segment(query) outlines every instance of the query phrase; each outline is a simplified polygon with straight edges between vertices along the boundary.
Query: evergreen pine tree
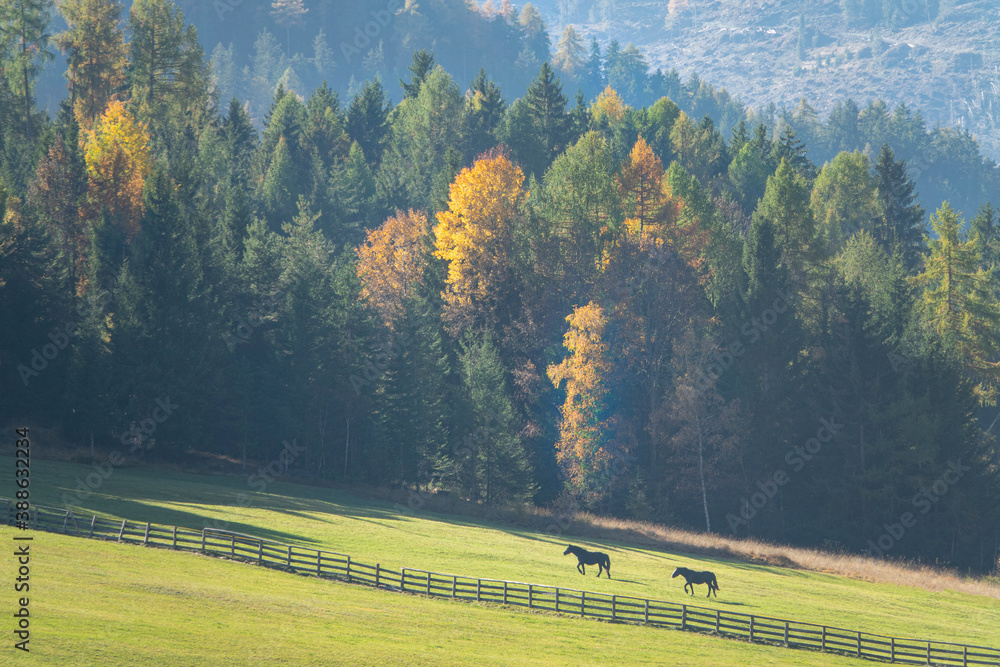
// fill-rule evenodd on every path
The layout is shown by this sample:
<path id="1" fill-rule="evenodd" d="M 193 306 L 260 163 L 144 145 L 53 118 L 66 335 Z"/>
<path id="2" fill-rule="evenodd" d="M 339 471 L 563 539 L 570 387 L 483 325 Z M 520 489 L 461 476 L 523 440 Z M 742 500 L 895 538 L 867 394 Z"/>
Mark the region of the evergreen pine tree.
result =
<path id="1" fill-rule="evenodd" d="M 346 127 L 349 137 L 358 143 L 369 163 L 374 166 L 379 164 L 389 131 L 388 117 L 392 107 L 380 82 L 376 79 L 365 83 L 363 89 L 352 100 L 348 110 Z"/>
<path id="2" fill-rule="evenodd" d="M 529 87 L 524 97 L 515 102 L 508 113 L 504 139 L 511 148 L 515 156 L 524 167 L 526 174 L 540 177 L 555 157 L 565 149 L 570 129 L 570 118 L 566 110 L 567 98 L 563 95 L 561 85 L 548 63 L 543 63 L 539 74 Z"/>
<path id="3" fill-rule="evenodd" d="M 434 58 L 433 53 L 423 49 L 413 53 L 413 62 L 408 68 L 411 73 L 411 82 L 407 83 L 400 79 L 400 83 L 406 98 L 416 98 L 419 93 L 422 84 L 430 73 L 434 68 Z"/>
<path id="4" fill-rule="evenodd" d="M 913 271 L 919 267 L 924 250 L 923 239 L 925 210 L 917 201 L 913 182 L 907 174 L 905 162 L 901 160 L 897 161 L 888 144 L 883 144 L 874 168 L 875 185 L 877 190 L 878 212 L 875 235 L 886 252 L 891 254 L 894 247 L 899 247 L 909 270 Z"/>
<path id="5" fill-rule="evenodd" d="M 486 71 L 481 68 L 470 84 L 466 98 L 462 138 L 465 145 L 464 155 L 467 163 L 471 163 L 475 158 L 497 145 L 500 131 L 506 109 L 506 103 L 498 85 L 487 78 Z"/>

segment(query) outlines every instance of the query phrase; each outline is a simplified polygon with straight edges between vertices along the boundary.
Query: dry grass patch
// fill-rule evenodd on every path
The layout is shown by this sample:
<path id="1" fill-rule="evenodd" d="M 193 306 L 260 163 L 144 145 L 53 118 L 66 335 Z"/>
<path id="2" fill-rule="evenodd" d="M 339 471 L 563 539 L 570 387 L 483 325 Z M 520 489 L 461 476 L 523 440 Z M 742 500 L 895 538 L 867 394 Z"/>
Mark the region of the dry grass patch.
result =
<path id="1" fill-rule="evenodd" d="M 416 494 L 408 489 L 392 490 L 354 487 L 353 491 L 410 506 L 416 498 L 420 509 L 500 522 L 540 531 L 603 540 L 609 540 L 693 555 L 727 558 L 750 563 L 798 569 L 845 576 L 864 581 L 916 587 L 932 591 L 948 590 L 1000 599 L 1000 562 L 994 575 L 986 577 L 966 577 L 953 570 L 904 560 L 882 560 L 865 555 L 775 544 L 756 538 L 738 538 L 679 529 L 648 522 L 612 518 L 575 510 L 556 510 L 528 507 L 506 510 L 494 510 L 442 494 L 423 492 Z"/>

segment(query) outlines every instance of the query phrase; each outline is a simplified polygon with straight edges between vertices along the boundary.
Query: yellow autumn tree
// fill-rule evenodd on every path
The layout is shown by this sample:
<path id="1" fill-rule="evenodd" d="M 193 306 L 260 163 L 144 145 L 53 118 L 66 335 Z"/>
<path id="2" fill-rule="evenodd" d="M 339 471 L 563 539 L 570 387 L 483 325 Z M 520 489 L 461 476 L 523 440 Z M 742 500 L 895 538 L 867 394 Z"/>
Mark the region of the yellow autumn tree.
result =
<path id="1" fill-rule="evenodd" d="M 570 326 L 564 336 L 564 346 L 570 353 L 562 362 L 548 367 L 546 374 L 557 388 L 565 383 L 566 398 L 561 408 L 561 416 L 557 445 L 557 459 L 572 486 L 579 492 L 593 499 L 607 491 L 614 472 L 614 445 L 617 426 L 615 418 L 608 409 L 608 400 L 614 367 L 607 338 L 609 320 L 601 306 L 592 301 L 585 306 L 577 307 L 566 319 Z"/>
<path id="2" fill-rule="evenodd" d="M 95 127 L 85 133 L 85 158 L 89 183 L 88 210 L 84 216 L 93 219 L 106 211 L 114 223 L 126 231 L 128 238 L 132 239 L 138 231 L 143 211 L 142 193 L 145 181 L 152 169 L 152 159 L 149 148 L 150 136 L 146 125 L 137 121 L 120 100 L 111 102 Z"/>
<path id="3" fill-rule="evenodd" d="M 600 125 L 605 118 L 611 123 L 615 123 L 621 120 L 625 113 L 627 106 L 619 94 L 609 86 L 607 86 L 598 96 L 591 106 L 591 113 L 595 124 Z"/>
<path id="4" fill-rule="evenodd" d="M 446 318 L 453 327 L 464 328 L 474 324 L 490 326 L 513 318 L 519 276 L 524 268 L 525 242 L 519 232 L 524 228 L 523 205 L 528 195 L 524 188 L 524 173 L 503 151 L 495 150 L 478 159 L 472 167 L 463 169 L 450 186 L 448 209 L 437 214 L 438 223 L 435 227 L 435 255 L 448 263 L 445 292 Z"/>
<path id="5" fill-rule="evenodd" d="M 410 298 L 414 285 L 423 284 L 423 273 L 426 263 L 425 244 L 430 233 L 427 213 L 411 210 L 407 212 L 398 211 L 378 228 L 368 232 L 364 243 L 355 250 L 358 256 L 357 274 L 362 282 L 361 296 L 374 308 L 389 327 L 393 328 L 405 312 L 405 302 Z"/>

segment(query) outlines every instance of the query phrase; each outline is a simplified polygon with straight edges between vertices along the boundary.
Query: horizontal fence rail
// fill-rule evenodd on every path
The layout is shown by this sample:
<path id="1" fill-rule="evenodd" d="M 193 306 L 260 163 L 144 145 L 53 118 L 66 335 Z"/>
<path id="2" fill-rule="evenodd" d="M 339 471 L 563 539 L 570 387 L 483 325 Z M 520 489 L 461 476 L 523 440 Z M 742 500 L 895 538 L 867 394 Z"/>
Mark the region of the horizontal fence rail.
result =
<path id="1" fill-rule="evenodd" d="M 544 585 L 452 575 L 405 567 L 393 570 L 353 560 L 349 555 L 290 545 L 237 532 L 211 528 L 193 529 L 94 517 L 84 519 L 74 516 L 71 511 L 31 506 L 29 528 L 151 546 L 190 550 L 315 576 L 410 593 L 515 606 L 624 623 L 642 624 L 708 633 L 760 643 L 830 652 L 903 664 L 1000 667 L 1000 649 L 928 640 L 904 639 L 791 620 L 780 619 L 657 600 L 555 587 Z M 0 498 L 6 505 L 6 524 L 14 525 L 14 501 Z"/>

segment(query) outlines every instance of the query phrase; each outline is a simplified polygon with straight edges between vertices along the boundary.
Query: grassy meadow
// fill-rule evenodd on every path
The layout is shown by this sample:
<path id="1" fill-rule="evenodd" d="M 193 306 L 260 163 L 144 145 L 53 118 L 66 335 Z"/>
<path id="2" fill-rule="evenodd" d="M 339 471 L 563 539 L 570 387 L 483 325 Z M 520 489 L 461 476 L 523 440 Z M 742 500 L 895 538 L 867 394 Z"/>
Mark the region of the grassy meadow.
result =
<path id="1" fill-rule="evenodd" d="M 512 580 L 698 604 L 732 611 L 800 620 L 875 633 L 995 646 L 1000 642 L 1000 606 L 995 598 L 947 590 L 934 592 L 920 587 L 868 582 L 827 573 L 674 553 L 644 545 L 572 537 L 572 524 L 565 535 L 553 535 L 502 524 L 414 510 L 405 505 L 364 498 L 345 491 L 277 482 L 251 488 L 246 478 L 218 475 L 206 476 L 144 468 L 118 468 L 90 494 L 72 506 L 78 514 L 98 513 L 104 516 L 197 528 L 217 521 L 221 527 L 294 544 L 349 554 L 356 560 L 392 568 L 407 567 L 489 578 Z M 32 501 L 40 505 L 63 506 L 64 494 L 69 493 L 94 470 L 91 466 L 38 460 L 33 467 Z M 568 542 L 608 552 L 612 561 L 612 580 L 577 573 L 573 557 L 561 555 Z M 668 577 L 677 564 L 716 572 L 720 586 L 720 598 L 705 599 L 703 585 L 694 599 L 683 593 L 681 580 Z M 86 551 L 123 548 L 70 540 L 68 548 Z M 155 553 L 150 560 L 168 557 L 205 561 L 196 555 Z M 377 602 L 381 593 L 350 592 Z M 106 574 L 121 568 L 105 568 L 101 559 L 93 566 Z M 144 560 L 147 548 L 131 558 Z"/>
<path id="2" fill-rule="evenodd" d="M 31 655 L 12 655 L 13 649 L 4 647 L 0 664 L 73 666 L 292 665 L 299 667 L 330 665 L 506 665 L 635 664 L 731 666 L 736 665 L 863 665 L 860 660 L 808 651 L 792 650 L 663 629 L 618 624 L 404 594 L 318 579 L 195 554 L 36 532 L 32 547 Z M 0 538 L 8 544 L 14 529 L 0 527 Z"/>

